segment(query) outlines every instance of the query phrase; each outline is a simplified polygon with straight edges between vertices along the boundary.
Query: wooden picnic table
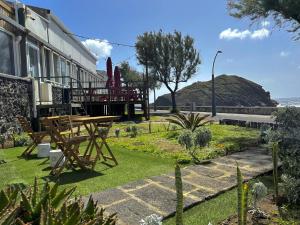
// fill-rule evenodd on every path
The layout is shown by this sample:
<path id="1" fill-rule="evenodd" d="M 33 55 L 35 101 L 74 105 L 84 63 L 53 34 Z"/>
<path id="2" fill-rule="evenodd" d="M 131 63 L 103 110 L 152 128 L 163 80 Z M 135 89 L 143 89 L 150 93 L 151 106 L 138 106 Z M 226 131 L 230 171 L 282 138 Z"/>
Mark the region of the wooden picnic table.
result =
<path id="1" fill-rule="evenodd" d="M 105 162 L 107 160 L 111 160 L 117 165 L 118 163 L 115 157 L 106 141 L 109 131 L 112 126 L 113 122 L 120 119 L 120 117 L 118 116 L 105 116 L 87 117 L 81 116 L 83 117 L 77 117 L 71 118 L 72 122 L 81 123 L 86 129 L 89 135 L 89 142 L 83 156 L 87 159 L 93 161 L 93 167 L 92 165 L 93 170 L 96 164 L 96 163 L 100 158 L 101 155 Z M 94 147 L 96 150 L 96 155 L 94 159 L 92 160 L 91 158 Z M 109 155 L 108 156 L 104 154 L 103 149 L 105 146 L 107 150 Z M 100 143 L 97 142 L 97 139 L 100 139 Z M 101 129 L 105 129 L 105 132 L 101 132 L 104 131 Z"/>
<path id="2" fill-rule="evenodd" d="M 101 155 L 104 160 L 110 159 L 114 161 L 116 165 L 118 164 L 116 159 L 113 154 L 106 141 L 107 136 L 110 128 L 111 128 L 113 121 L 120 119 L 118 116 L 99 116 L 95 117 L 83 116 L 71 116 L 65 115 L 63 116 L 53 116 L 42 119 L 42 122 L 45 126 L 47 130 L 56 144 L 63 152 L 63 154 L 66 158 L 66 159 L 62 166 L 60 165 L 63 159 L 63 155 L 60 160 L 59 160 L 51 171 L 51 174 L 59 175 L 65 166 L 69 165 L 73 168 L 78 166 L 83 169 L 87 168 L 91 165 L 93 170 Z M 72 131 L 74 123 L 77 126 L 84 126 L 88 132 L 88 136 L 80 135 L 80 132 L 76 133 Z M 80 144 L 85 141 L 89 141 L 88 145 L 83 155 L 80 154 Z M 104 145 L 107 148 L 109 156 L 104 155 L 103 150 Z M 102 127 L 106 127 L 106 131 L 103 135 L 100 131 Z M 95 159 L 91 157 L 94 149 L 96 150 L 96 154 Z M 97 142 L 97 138 L 101 140 L 100 143 Z"/>

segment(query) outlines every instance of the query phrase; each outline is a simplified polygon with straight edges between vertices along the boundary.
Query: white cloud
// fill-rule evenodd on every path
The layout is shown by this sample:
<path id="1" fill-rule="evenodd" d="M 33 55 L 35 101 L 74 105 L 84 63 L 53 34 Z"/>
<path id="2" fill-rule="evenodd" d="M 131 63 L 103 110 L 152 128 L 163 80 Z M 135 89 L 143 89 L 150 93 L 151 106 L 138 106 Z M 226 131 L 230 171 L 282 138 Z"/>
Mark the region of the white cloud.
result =
<path id="1" fill-rule="evenodd" d="M 229 40 L 234 39 L 240 39 L 242 40 L 249 36 L 252 33 L 248 30 L 240 31 L 237 29 L 233 29 L 229 28 L 225 30 L 220 33 L 219 36 L 220 39 L 225 39 Z"/>
<path id="2" fill-rule="evenodd" d="M 88 39 L 84 41 L 82 41 L 82 43 L 92 54 L 96 56 L 98 60 L 101 58 L 105 58 L 111 55 L 111 51 L 113 47 L 112 46 L 107 40 L 100 40 Z"/>
<path id="3" fill-rule="evenodd" d="M 288 57 L 290 54 L 290 52 L 285 51 L 281 51 L 280 54 L 281 57 Z"/>
<path id="4" fill-rule="evenodd" d="M 233 39 L 238 39 L 242 40 L 248 38 L 250 38 L 256 40 L 261 40 L 266 38 L 269 37 L 270 33 L 270 32 L 266 27 L 270 24 L 268 21 L 264 21 L 261 25 L 262 25 L 262 28 L 257 30 L 252 31 L 246 30 L 242 30 L 229 28 L 223 31 L 219 34 L 219 38 L 222 39 L 232 40 Z"/>
<path id="5" fill-rule="evenodd" d="M 229 63 L 233 63 L 234 61 L 234 59 L 230 58 L 226 59 L 226 62 Z"/>
<path id="6" fill-rule="evenodd" d="M 268 21 L 262 21 L 261 24 L 262 27 L 268 27 L 270 24 L 270 22 Z"/>
<path id="7" fill-rule="evenodd" d="M 268 29 L 264 28 L 261 29 L 253 31 L 250 37 L 253 39 L 257 39 L 261 40 L 265 38 L 269 37 L 270 31 Z"/>

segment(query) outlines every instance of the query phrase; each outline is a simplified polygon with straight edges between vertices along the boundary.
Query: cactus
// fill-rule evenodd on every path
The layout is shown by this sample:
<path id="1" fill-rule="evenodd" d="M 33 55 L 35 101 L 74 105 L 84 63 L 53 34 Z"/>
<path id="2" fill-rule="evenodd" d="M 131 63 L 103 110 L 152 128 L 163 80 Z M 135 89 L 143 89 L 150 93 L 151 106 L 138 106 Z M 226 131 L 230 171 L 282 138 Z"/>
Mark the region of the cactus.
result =
<path id="1" fill-rule="evenodd" d="M 275 191 L 275 200 L 277 204 L 277 202 L 279 193 L 278 188 L 278 150 L 279 146 L 278 148 L 278 143 L 273 143 L 272 146 L 272 153 L 273 169 L 273 180 Z"/>
<path id="2" fill-rule="evenodd" d="M 177 198 L 176 213 L 176 225 L 183 225 L 183 196 L 182 181 L 180 168 L 178 164 L 176 164 L 175 169 L 175 178 L 176 194 Z"/>
<path id="3" fill-rule="evenodd" d="M 238 225 L 246 225 L 247 223 L 248 201 L 248 197 L 249 187 L 247 183 L 243 183 L 243 180 L 241 172 L 238 165 L 237 166 L 237 180 L 238 186 L 237 190 L 238 198 Z"/>

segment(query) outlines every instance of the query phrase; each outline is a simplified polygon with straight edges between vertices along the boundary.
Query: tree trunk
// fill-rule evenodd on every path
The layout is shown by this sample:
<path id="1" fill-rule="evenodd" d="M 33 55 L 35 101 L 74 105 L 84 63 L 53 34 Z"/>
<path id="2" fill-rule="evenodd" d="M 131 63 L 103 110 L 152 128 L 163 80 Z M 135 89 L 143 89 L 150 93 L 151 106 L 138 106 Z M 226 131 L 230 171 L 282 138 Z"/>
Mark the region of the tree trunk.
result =
<path id="1" fill-rule="evenodd" d="M 177 112 L 176 97 L 175 96 L 176 92 L 171 92 L 172 107 L 172 113 L 176 113 Z"/>
<path id="2" fill-rule="evenodd" d="M 153 91 L 154 97 L 154 105 L 153 103 L 154 107 L 154 111 L 158 110 L 156 108 L 156 92 L 154 87 Z"/>

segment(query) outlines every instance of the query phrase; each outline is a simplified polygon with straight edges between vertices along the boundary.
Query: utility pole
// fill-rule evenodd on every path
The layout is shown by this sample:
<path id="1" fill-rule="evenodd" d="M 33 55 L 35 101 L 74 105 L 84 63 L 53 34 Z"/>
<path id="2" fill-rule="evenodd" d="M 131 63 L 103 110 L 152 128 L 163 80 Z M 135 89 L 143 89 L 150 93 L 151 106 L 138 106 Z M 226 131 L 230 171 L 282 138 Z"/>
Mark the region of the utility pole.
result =
<path id="1" fill-rule="evenodd" d="M 213 61 L 212 72 L 212 117 L 216 116 L 216 108 L 215 93 L 215 87 L 214 72 L 214 68 L 216 59 L 218 55 L 219 54 L 223 52 L 219 50 L 218 50 L 215 56 Z"/>

